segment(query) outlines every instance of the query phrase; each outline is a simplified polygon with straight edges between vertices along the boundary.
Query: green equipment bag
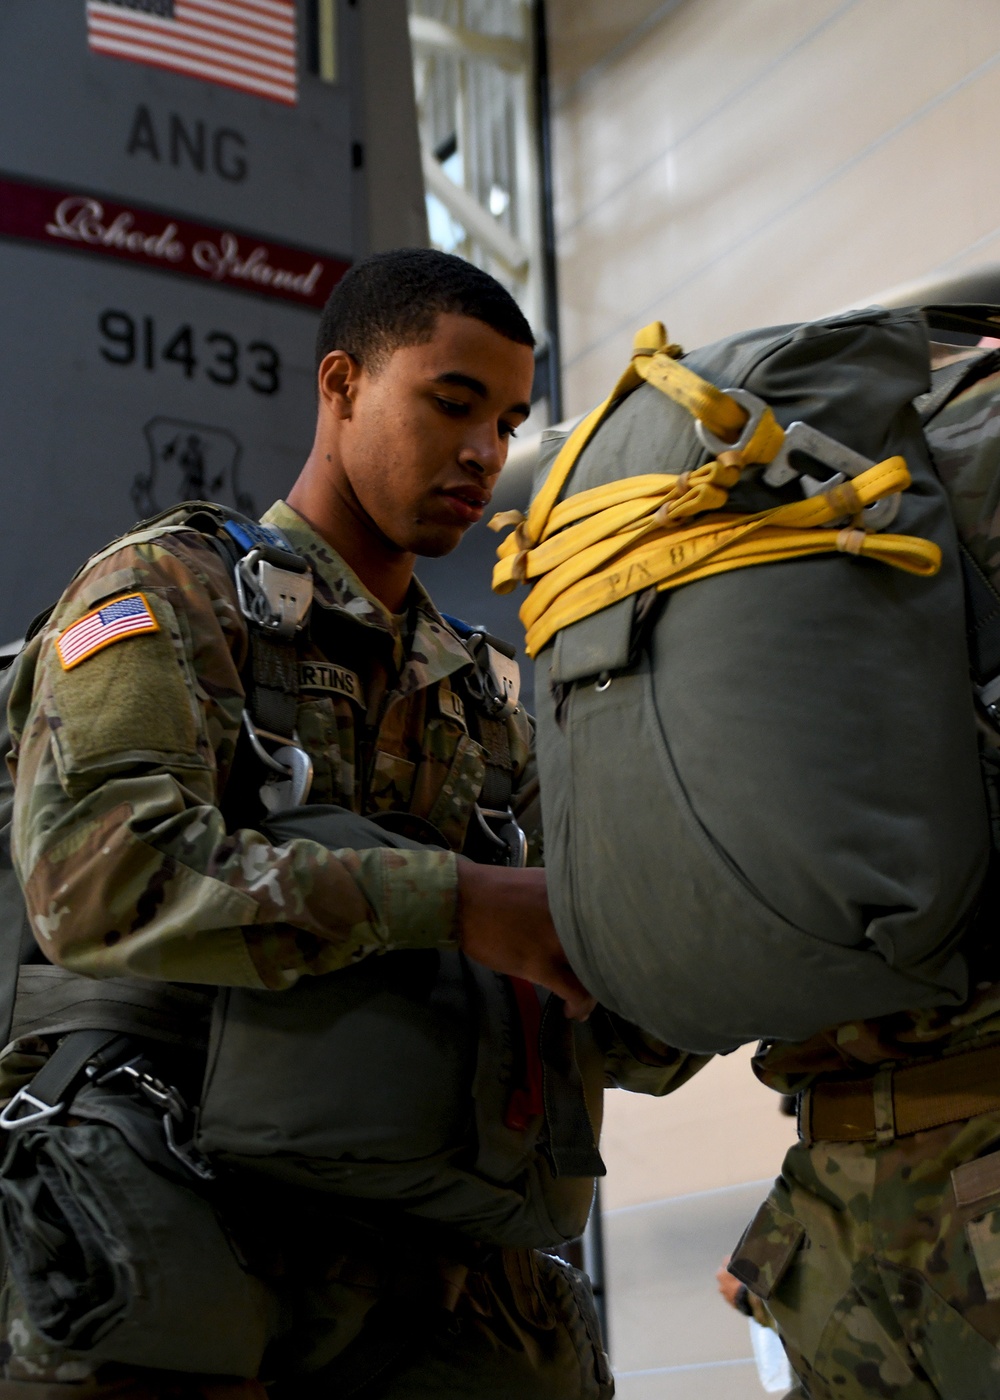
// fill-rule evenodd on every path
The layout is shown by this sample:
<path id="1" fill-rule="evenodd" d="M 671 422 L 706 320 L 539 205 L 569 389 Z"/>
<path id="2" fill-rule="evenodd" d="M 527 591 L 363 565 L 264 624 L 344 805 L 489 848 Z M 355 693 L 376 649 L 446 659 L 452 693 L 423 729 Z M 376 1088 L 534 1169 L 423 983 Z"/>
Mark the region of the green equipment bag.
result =
<path id="1" fill-rule="evenodd" d="M 681 363 L 712 385 L 749 391 L 770 406 L 782 428 L 800 420 L 873 463 L 903 456 L 911 477 L 892 528 L 921 548 L 940 547 L 941 570 L 924 578 L 843 551 L 763 563 L 698 579 L 670 592 L 636 592 L 561 629 L 537 659 L 538 745 L 550 895 L 557 928 L 575 972 L 602 1003 L 674 1046 L 697 1052 L 725 1051 L 752 1039 L 800 1040 L 835 1024 L 966 998 L 969 977 L 960 944 L 983 883 L 990 847 L 970 686 L 959 547 L 947 492 L 934 471 L 913 401 L 930 390 L 928 328 L 919 312 L 872 309 L 811 324 L 747 332 L 690 354 Z M 688 473 L 708 458 L 689 411 L 648 382 L 621 396 L 580 455 L 561 498 L 644 473 Z M 752 469 L 730 491 L 728 514 L 757 512 L 803 496 L 798 479 L 770 486 Z M 836 548 L 859 548 L 867 537 L 855 529 Z M 559 445 L 549 446 L 541 480 Z"/>
<path id="2" fill-rule="evenodd" d="M 364 1203 L 382 1202 L 490 1244 L 533 1247 L 554 1245 L 582 1234 L 593 1199 L 593 1178 L 605 1171 L 597 1150 L 603 1091 L 603 1056 L 590 1026 L 568 1021 L 559 998 L 479 966 L 453 950 L 393 951 L 276 993 L 229 987 L 221 992 L 216 1006 L 196 1146 L 215 1163 L 237 1166 Z M 316 804 L 273 814 L 261 827 L 274 844 L 304 836 L 334 849 L 426 844 L 342 808 Z"/>

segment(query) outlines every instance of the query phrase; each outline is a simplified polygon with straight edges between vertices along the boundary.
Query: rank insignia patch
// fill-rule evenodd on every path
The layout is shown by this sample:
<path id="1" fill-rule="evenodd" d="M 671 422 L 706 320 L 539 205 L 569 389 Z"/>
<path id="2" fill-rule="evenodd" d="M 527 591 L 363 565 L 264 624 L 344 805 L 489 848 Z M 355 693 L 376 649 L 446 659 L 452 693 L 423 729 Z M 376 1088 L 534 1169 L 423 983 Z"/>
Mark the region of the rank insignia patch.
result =
<path id="1" fill-rule="evenodd" d="M 112 643 L 133 635 L 159 630 L 159 625 L 142 593 L 134 593 L 118 599 L 85 615 L 61 633 L 56 642 L 56 650 L 63 670 L 68 671 L 90 656 Z"/>

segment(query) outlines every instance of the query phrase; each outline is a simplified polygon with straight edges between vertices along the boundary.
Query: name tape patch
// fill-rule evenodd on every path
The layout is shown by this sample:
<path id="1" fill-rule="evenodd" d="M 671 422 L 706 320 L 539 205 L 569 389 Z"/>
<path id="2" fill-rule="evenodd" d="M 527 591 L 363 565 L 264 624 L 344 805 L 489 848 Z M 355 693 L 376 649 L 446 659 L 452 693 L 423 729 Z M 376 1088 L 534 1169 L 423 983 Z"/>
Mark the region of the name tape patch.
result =
<path id="1" fill-rule="evenodd" d="M 108 645 L 133 635 L 159 631 L 159 625 L 143 593 L 134 593 L 118 599 L 85 615 L 62 632 L 56 642 L 56 650 L 63 670 L 67 671 Z"/>
<path id="2" fill-rule="evenodd" d="M 300 690 L 313 692 L 339 694 L 361 705 L 364 705 L 364 693 L 358 676 L 347 668 L 327 663 L 300 661 L 299 666 Z"/>

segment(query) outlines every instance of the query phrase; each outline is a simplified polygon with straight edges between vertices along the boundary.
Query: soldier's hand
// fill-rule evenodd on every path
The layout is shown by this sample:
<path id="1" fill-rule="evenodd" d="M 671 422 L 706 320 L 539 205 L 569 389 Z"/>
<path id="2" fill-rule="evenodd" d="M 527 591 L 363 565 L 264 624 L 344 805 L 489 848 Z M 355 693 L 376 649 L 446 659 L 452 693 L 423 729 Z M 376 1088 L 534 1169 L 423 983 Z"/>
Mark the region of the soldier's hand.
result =
<path id="1" fill-rule="evenodd" d="M 480 865 L 461 858 L 458 863 L 458 929 L 460 946 L 466 955 L 497 972 L 518 977 L 544 987 L 564 999 L 567 1016 L 581 1021 L 589 1016 L 596 1003 L 570 968 L 550 915 L 546 889 L 545 872 L 541 869 L 517 869 Z"/>
<path id="2" fill-rule="evenodd" d="M 741 1287 L 740 1281 L 728 1271 L 729 1255 L 716 1272 L 716 1278 L 719 1292 L 729 1305 L 736 1308 L 736 1299 Z"/>

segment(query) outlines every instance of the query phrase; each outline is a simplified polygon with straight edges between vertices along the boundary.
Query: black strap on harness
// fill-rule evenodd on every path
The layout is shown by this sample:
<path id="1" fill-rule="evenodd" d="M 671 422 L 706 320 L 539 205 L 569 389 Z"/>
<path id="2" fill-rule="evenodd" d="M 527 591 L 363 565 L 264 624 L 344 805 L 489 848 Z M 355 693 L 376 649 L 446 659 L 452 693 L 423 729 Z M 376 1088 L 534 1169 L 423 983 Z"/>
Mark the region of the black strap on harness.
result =
<path id="1" fill-rule="evenodd" d="M 506 720 L 518 708 L 520 677 L 513 646 L 485 631 L 444 613 L 444 619 L 463 641 L 473 661 L 473 669 L 461 678 L 468 700 L 467 714 L 473 734 L 484 750 L 486 769 L 483 785 L 473 816 L 475 829 L 470 836 L 473 858 L 489 863 L 523 865 L 526 858 L 526 843 L 524 834 L 513 813 L 514 764 Z"/>
<path id="2" fill-rule="evenodd" d="M 0 1113 L 0 1128 L 12 1132 L 49 1120 L 65 1109 L 80 1081 L 90 1067 L 112 1063 L 130 1044 L 129 1039 L 113 1029 L 88 1028 L 74 1031 L 64 1037 L 28 1085 L 20 1089 Z"/>
<path id="3" fill-rule="evenodd" d="M 241 746 L 252 751 L 266 773 L 259 794 L 265 810 L 297 806 L 306 800 L 312 780 L 312 763 L 297 739 L 296 724 L 300 695 L 297 639 L 308 624 L 313 594 L 312 571 L 307 561 L 294 551 L 280 530 L 221 507 L 205 506 L 192 513 L 189 524 L 206 536 L 232 571 L 241 611 L 248 627 L 249 652 L 242 677 L 246 699 Z M 238 762 L 234 767 L 249 769 L 251 765 Z"/>

